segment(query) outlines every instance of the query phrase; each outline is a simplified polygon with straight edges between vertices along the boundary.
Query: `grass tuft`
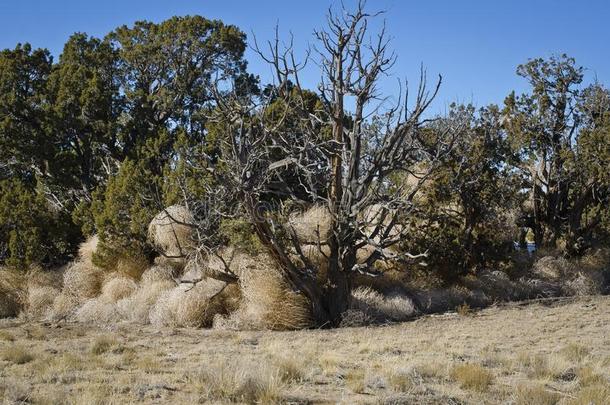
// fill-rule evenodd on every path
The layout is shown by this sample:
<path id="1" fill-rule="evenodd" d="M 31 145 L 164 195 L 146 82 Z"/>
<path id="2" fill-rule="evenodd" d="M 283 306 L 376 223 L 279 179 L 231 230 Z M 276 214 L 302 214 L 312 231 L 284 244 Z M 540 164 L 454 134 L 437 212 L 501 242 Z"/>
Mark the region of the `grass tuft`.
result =
<path id="1" fill-rule="evenodd" d="M 15 341 L 15 337 L 10 333 L 8 331 L 0 330 L 0 340 L 11 342 Z"/>
<path id="2" fill-rule="evenodd" d="M 13 345 L 3 350 L 1 358 L 6 361 L 10 362 L 14 364 L 25 364 L 31 362 L 35 358 L 31 351 L 20 345 Z"/>
<path id="3" fill-rule="evenodd" d="M 560 396 L 556 393 L 548 391 L 543 385 L 520 385 L 516 387 L 515 396 L 515 401 L 516 405 L 554 405 L 560 400 Z"/>
<path id="4" fill-rule="evenodd" d="M 579 392 L 573 400 L 568 403 L 571 405 L 604 405 L 610 403 L 610 387 L 606 384 L 600 384 L 584 388 Z"/>
<path id="5" fill-rule="evenodd" d="M 487 390 L 489 386 L 493 383 L 494 377 L 492 373 L 480 365 L 468 363 L 469 364 L 462 364 L 454 367 L 451 372 L 451 377 L 460 384 L 461 388 L 483 392 Z"/>
<path id="6" fill-rule="evenodd" d="M 207 368 L 190 376 L 189 381 L 201 394 L 204 401 L 223 401 L 249 403 L 279 403 L 283 386 L 278 370 L 248 362 L 230 364 L 222 363 Z"/>
<path id="7" fill-rule="evenodd" d="M 100 335 L 95 338 L 91 345 L 90 352 L 95 355 L 99 355 L 110 351 L 117 352 L 121 352 L 122 348 L 119 342 L 115 337 L 108 335 Z"/>
<path id="8" fill-rule="evenodd" d="M 574 362 L 579 362 L 583 360 L 590 352 L 590 350 L 584 346 L 575 343 L 571 343 L 561 349 L 560 353 L 568 360 Z"/>

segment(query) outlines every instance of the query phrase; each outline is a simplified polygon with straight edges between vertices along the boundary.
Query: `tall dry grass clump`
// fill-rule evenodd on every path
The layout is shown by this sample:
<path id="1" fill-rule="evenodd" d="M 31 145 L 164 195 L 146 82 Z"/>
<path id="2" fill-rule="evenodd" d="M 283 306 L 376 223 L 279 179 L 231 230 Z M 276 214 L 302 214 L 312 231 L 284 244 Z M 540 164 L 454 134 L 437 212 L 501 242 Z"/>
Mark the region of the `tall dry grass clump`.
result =
<path id="1" fill-rule="evenodd" d="M 566 258 L 551 256 L 543 256 L 535 262 L 532 271 L 536 274 L 545 278 L 553 280 L 557 280 L 567 276 L 570 274 L 573 268 L 571 263 Z"/>
<path id="2" fill-rule="evenodd" d="M 204 369 L 189 375 L 188 381 L 201 396 L 201 401 L 216 401 L 236 403 L 259 403 L 264 404 L 279 403 L 284 385 L 280 374 L 278 370 L 267 365 L 244 360 L 235 363 L 213 362 Z"/>
<path id="3" fill-rule="evenodd" d="M 156 215 L 148 226 L 148 237 L 150 242 L 156 249 L 167 257 L 179 259 L 186 256 L 192 251 L 195 246 L 193 232 L 195 220 L 192 214 L 186 207 L 179 205 L 174 205 L 165 209 Z"/>
<path id="4" fill-rule="evenodd" d="M 465 363 L 466 364 L 461 364 L 454 367 L 451 372 L 451 377 L 460 384 L 462 388 L 478 391 L 486 391 L 493 382 L 494 378 L 493 374 L 485 368 L 477 364 Z"/>
<path id="5" fill-rule="evenodd" d="M 27 315 L 34 318 L 45 318 L 52 312 L 55 299 L 60 295 L 60 289 L 48 286 L 46 287 L 31 287 L 28 289 L 27 304 Z"/>
<path id="6" fill-rule="evenodd" d="M 384 295 L 368 287 L 359 287 L 352 292 L 352 299 L 351 310 L 359 311 L 365 314 L 369 318 L 377 322 L 400 321 L 404 321 L 413 318 L 417 313 L 414 303 L 409 297 L 397 293 Z"/>
<path id="7" fill-rule="evenodd" d="M 255 259 L 250 256 L 243 256 L 251 266 L 242 266 L 239 283 L 243 297 L 239 308 L 228 317 L 217 318 L 214 323 L 215 327 L 235 329 L 256 329 L 287 330 L 302 329 L 312 326 L 310 303 L 304 295 L 293 291 L 283 278 L 268 255 L 262 254 Z"/>
<path id="8" fill-rule="evenodd" d="M 103 285 L 100 298 L 102 300 L 109 303 L 115 303 L 122 299 L 129 297 L 137 288 L 137 283 L 131 279 L 121 275 L 117 275 L 109 278 Z"/>
<path id="9" fill-rule="evenodd" d="M 92 298 L 79 305 L 74 314 L 75 319 L 80 322 L 102 325 L 114 324 L 121 320 L 121 317 L 115 304 L 106 302 L 99 298 Z"/>
<path id="10" fill-rule="evenodd" d="M 324 242 L 327 238 L 330 231 L 330 215 L 328 211 L 328 208 L 322 205 L 315 205 L 303 212 L 291 215 L 289 219 L 289 224 L 294 230 L 300 242 L 306 244 L 315 244 L 319 241 Z"/>
<path id="11" fill-rule="evenodd" d="M 150 283 L 165 281 L 174 281 L 177 275 L 176 269 L 170 265 L 166 264 L 156 264 L 146 270 L 145 270 L 140 279 L 140 284 L 143 285 L 152 284 Z"/>
<path id="12" fill-rule="evenodd" d="M 62 292 L 57 296 L 55 298 L 53 302 L 49 317 L 54 320 L 58 320 L 70 318 L 74 314 L 78 307 L 80 303 L 78 299 L 72 295 L 66 294 Z"/>
<path id="13" fill-rule="evenodd" d="M 158 326 L 183 327 L 210 327 L 214 318 L 217 314 L 226 314 L 227 312 L 223 304 L 223 298 L 222 294 L 227 287 L 227 283 L 208 278 L 193 286 L 187 285 L 180 285 L 172 289 L 162 293 L 157 301 L 151 309 L 150 314 L 150 320 L 153 325 Z"/>
<path id="14" fill-rule="evenodd" d="M 86 240 L 80 247 L 78 258 L 68 267 L 64 273 L 63 282 L 63 293 L 70 295 L 81 301 L 93 298 L 100 294 L 103 280 L 103 271 L 92 263 L 92 258 L 97 246 L 98 237 L 94 236 Z"/>
<path id="15" fill-rule="evenodd" d="M 123 319 L 127 321 L 139 324 L 150 324 L 150 313 L 162 294 L 176 287 L 175 281 L 154 281 L 146 283 L 141 283 L 132 295 L 117 302 L 116 306 Z"/>

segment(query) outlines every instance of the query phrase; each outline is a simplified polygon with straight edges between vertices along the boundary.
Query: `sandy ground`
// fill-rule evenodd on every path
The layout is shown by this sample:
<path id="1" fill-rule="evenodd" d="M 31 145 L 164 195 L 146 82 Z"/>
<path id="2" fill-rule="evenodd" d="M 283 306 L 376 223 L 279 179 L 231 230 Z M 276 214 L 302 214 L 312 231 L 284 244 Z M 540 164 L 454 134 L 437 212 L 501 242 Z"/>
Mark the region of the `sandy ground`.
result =
<path id="1" fill-rule="evenodd" d="M 493 403 L 520 404 L 610 404 L 610 297 L 584 297 L 489 308 L 478 312 L 429 316 L 405 323 L 375 327 L 285 332 L 175 329 L 162 329 L 128 324 L 110 325 L 104 328 L 72 323 L 45 324 L 11 320 L 0 321 L 0 397 L 7 403 L 89 404 L 160 403 L 284 403 L 307 404 L 337 403 L 408 404 L 412 403 L 465 404 Z"/>

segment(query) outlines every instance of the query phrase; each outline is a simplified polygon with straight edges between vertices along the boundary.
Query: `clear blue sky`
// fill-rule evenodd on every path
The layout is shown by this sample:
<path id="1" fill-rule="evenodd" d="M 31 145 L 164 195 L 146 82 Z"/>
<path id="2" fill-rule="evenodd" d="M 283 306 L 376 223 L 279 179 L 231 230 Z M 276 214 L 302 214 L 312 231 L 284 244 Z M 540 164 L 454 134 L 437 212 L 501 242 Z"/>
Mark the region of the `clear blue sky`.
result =
<path id="1" fill-rule="evenodd" d="M 514 74 L 517 65 L 532 57 L 547 56 L 553 53 L 567 53 L 588 69 L 588 80 L 596 78 L 610 86 L 610 5 L 604 0 L 503 0 L 430 0 L 426 1 L 396 0 L 369 0 L 368 9 L 386 9 L 388 26 L 398 58 L 393 74 L 415 81 L 420 63 L 424 63 L 431 77 L 442 72 L 445 82 L 433 109 L 440 113 L 450 101 L 472 102 L 479 106 L 492 102 L 500 103 L 510 90 L 524 91 L 525 83 Z M 292 31 L 301 47 L 313 41 L 312 29 L 323 25 L 326 8 L 332 3 L 328 0 L 282 1 L 226 0 L 24 0 L 0 0 L 0 48 L 14 47 L 17 42 L 30 42 L 36 47 L 47 47 L 56 57 L 60 53 L 64 42 L 71 33 L 78 31 L 101 37 L 117 26 L 143 19 L 157 22 L 174 15 L 198 14 L 237 25 L 251 37 L 253 31 L 259 40 L 270 39 L 277 21 L 282 32 Z M 250 71 L 266 79 L 270 71 L 249 52 Z M 311 69 L 304 78 L 311 87 L 316 83 L 317 73 Z M 396 90 L 395 80 L 385 80 L 383 89 L 390 92 Z"/>

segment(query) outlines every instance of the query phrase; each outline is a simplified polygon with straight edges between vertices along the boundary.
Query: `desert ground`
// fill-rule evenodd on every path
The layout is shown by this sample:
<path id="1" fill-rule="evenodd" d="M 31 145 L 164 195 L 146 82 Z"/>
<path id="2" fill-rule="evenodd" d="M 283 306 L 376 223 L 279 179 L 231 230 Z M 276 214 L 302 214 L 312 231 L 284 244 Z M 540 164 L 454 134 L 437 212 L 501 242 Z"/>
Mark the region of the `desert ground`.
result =
<path id="1" fill-rule="evenodd" d="M 157 328 L 127 324 L 112 325 L 106 328 L 76 323 L 36 323 L 13 320 L 0 320 L 0 395 L 6 403 L 60 404 L 191 403 L 281 403 L 304 404 L 354 403 L 381 404 L 477 404 L 481 403 L 526 404 L 610 404 L 610 296 L 543 300 L 492 307 L 479 311 L 424 316 L 413 321 L 384 326 L 287 332 Z"/>

